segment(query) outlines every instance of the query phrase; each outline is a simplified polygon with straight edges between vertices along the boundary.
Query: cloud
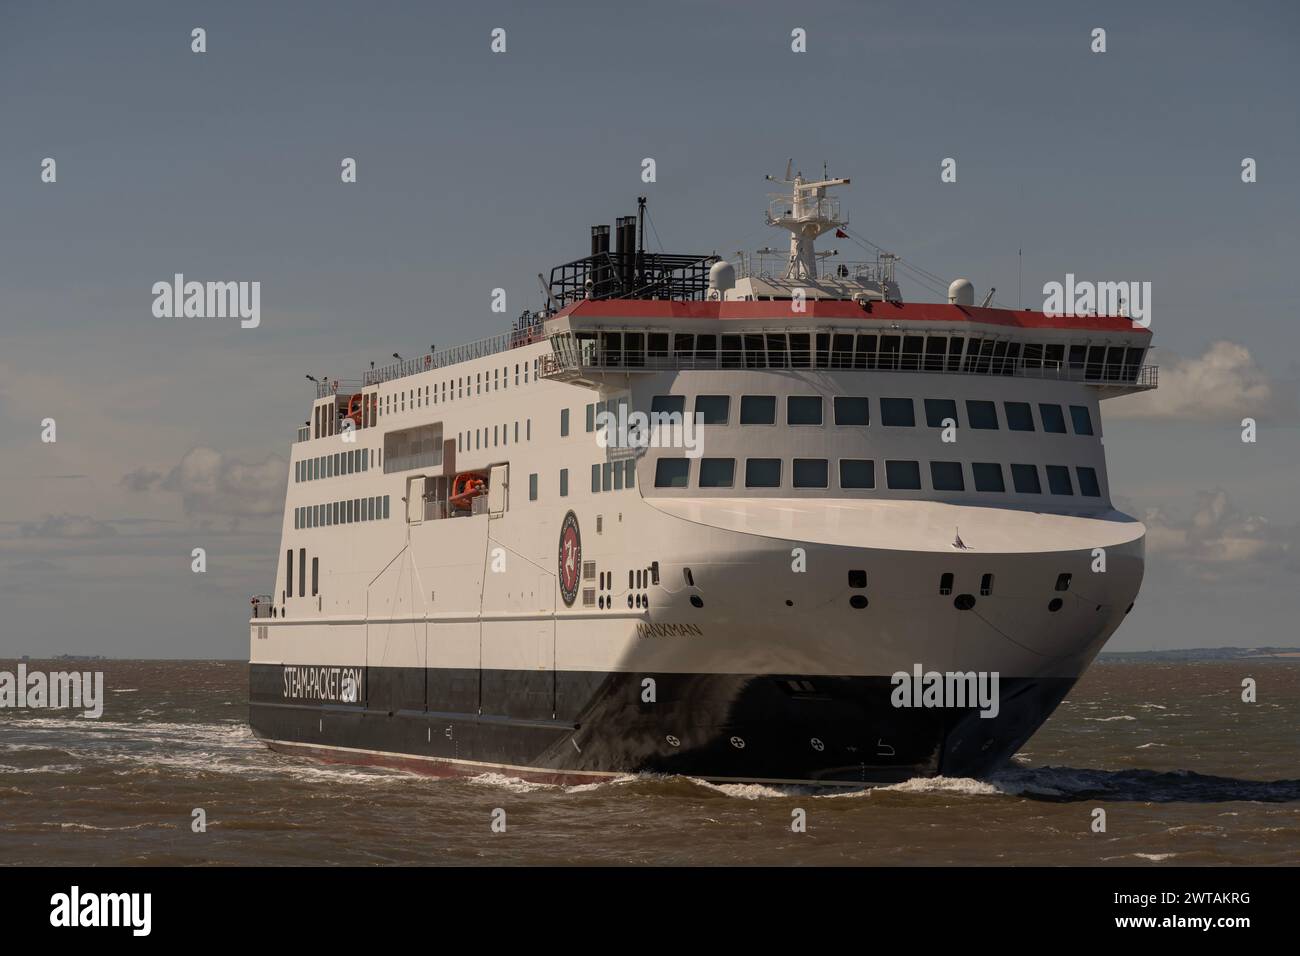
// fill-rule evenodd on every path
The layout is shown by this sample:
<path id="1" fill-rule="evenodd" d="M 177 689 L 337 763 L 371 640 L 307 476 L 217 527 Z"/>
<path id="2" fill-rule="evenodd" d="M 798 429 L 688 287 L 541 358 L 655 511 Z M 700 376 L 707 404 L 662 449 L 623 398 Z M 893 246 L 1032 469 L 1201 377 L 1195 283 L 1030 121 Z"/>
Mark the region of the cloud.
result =
<path id="1" fill-rule="evenodd" d="M 31 539 L 83 539 L 109 537 L 117 533 L 112 524 L 94 519 L 89 516 L 66 514 L 46 515 L 38 523 L 21 525 L 19 531 L 21 537 Z"/>
<path id="2" fill-rule="evenodd" d="M 210 515 L 237 518 L 241 516 L 259 516 L 279 513 L 283 507 L 288 466 L 286 460 L 274 454 L 259 462 L 249 463 L 228 457 L 211 448 L 197 447 L 188 452 L 161 482 L 156 483 L 159 489 L 180 494 L 185 513 L 192 515 Z M 125 475 L 122 482 L 129 487 L 142 485 L 145 491 L 155 484 L 150 472 L 138 471 Z"/>
<path id="3" fill-rule="evenodd" d="M 1220 489 L 1196 492 L 1194 509 L 1189 517 L 1179 517 L 1159 507 L 1145 509 L 1141 517 L 1147 527 L 1146 545 L 1148 554 L 1165 558 L 1185 566 L 1201 577 L 1216 578 L 1234 570 L 1252 572 L 1261 566 L 1282 567 L 1292 572 L 1300 571 L 1300 525 L 1284 526 L 1274 524 L 1266 518 L 1245 513 L 1234 506 L 1225 490 Z"/>
<path id="4" fill-rule="evenodd" d="M 1157 389 L 1115 399 L 1107 404 L 1106 417 L 1238 423 L 1243 416 L 1266 420 L 1291 417 L 1295 412 L 1294 392 L 1286 386 L 1273 380 L 1257 363 L 1246 346 L 1226 341 L 1216 341 L 1201 356 L 1187 359 L 1172 353 L 1159 353 L 1159 385 Z"/>

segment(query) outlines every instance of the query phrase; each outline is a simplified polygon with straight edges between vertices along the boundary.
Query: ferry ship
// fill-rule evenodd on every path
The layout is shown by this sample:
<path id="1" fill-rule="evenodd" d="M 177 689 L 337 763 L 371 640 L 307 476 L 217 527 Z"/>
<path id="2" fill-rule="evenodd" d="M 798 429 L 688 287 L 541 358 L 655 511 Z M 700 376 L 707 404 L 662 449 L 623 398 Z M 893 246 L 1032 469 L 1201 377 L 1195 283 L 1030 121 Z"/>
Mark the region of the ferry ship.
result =
<path id="1" fill-rule="evenodd" d="M 954 280 L 943 303 L 902 301 L 892 254 L 856 263 L 815 247 L 821 235 L 851 236 L 832 190 L 850 181 L 785 173 L 766 222 L 789 233 L 789 249 L 737 258 L 646 251 L 644 198 L 633 216 L 591 230 L 589 254 L 551 270 L 542 312 L 527 312 L 497 337 L 372 368 L 355 381 L 319 378 L 310 415 L 293 442 L 275 589 L 254 599 L 250 633 L 250 725 L 277 752 L 444 774 L 493 772 L 568 784 L 634 773 L 681 774 L 709 780 L 853 786 L 933 775 L 984 776 L 1006 761 L 1050 715 L 1133 606 L 1143 574 L 1145 526 L 1111 506 L 1098 402 L 1157 385 L 1148 329 L 1122 315 L 1062 317 L 976 304 L 971 282 Z M 897 707 L 895 674 L 997 675 L 995 706 Z M 657 440 L 630 441 L 616 425 L 642 412 Z"/>

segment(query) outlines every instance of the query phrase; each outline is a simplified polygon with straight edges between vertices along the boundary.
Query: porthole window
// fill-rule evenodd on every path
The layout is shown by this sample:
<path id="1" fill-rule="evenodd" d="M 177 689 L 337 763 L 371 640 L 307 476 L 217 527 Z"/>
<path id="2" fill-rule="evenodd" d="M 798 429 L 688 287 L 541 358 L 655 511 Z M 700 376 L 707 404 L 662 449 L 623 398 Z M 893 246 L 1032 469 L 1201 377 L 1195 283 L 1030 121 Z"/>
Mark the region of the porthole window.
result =
<path id="1" fill-rule="evenodd" d="M 863 609 L 867 607 L 869 602 L 865 595 L 858 594 L 852 596 L 849 602 L 851 607 L 855 609 Z"/>
<path id="2" fill-rule="evenodd" d="M 699 595 L 691 595 L 690 602 L 694 607 L 699 608 L 703 608 L 703 602 Z"/>
<path id="3" fill-rule="evenodd" d="M 954 607 L 963 611 L 972 609 L 975 606 L 976 600 L 973 595 L 967 594 L 960 594 L 954 600 Z"/>
<path id="4" fill-rule="evenodd" d="M 1049 611 L 1054 613 L 1060 610 L 1063 605 L 1062 599 L 1058 598 L 1054 598 L 1049 602 L 1048 609 Z"/>

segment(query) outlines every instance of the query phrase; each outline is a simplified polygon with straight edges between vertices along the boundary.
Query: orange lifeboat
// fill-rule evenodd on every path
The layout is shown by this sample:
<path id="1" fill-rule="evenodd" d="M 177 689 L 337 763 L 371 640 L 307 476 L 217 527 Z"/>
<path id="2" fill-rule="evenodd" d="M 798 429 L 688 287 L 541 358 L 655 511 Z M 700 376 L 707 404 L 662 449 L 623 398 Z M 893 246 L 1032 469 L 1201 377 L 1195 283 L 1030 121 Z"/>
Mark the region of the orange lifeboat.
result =
<path id="1" fill-rule="evenodd" d="M 464 472 L 456 475 L 453 481 L 449 502 L 454 509 L 472 510 L 472 499 L 487 493 L 487 482 L 482 472 Z"/>
<path id="2" fill-rule="evenodd" d="M 348 407 L 346 417 L 351 419 L 357 428 L 363 427 L 363 403 L 364 397 L 362 393 L 358 393 L 351 396 L 348 401 Z"/>

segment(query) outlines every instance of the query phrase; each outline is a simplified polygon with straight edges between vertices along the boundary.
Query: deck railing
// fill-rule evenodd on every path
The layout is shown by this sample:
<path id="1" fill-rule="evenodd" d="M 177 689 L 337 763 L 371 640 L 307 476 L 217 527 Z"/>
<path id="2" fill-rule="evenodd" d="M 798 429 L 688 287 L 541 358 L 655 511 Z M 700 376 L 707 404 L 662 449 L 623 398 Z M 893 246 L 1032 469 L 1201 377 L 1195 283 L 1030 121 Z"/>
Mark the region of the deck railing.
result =
<path id="1" fill-rule="evenodd" d="M 365 371 L 361 380 L 324 379 L 317 383 L 317 397 L 321 398 L 333 394 L 350 394 L 366 387 L 488 356 L 542 340 L 545 336 L 541 316 L 537 315 L 529 323 L 517 325 L 508 331 L 473 342 L 431 352 L 412 358 L 404 359 Z"/>

